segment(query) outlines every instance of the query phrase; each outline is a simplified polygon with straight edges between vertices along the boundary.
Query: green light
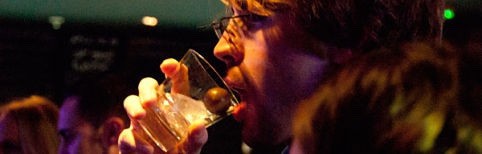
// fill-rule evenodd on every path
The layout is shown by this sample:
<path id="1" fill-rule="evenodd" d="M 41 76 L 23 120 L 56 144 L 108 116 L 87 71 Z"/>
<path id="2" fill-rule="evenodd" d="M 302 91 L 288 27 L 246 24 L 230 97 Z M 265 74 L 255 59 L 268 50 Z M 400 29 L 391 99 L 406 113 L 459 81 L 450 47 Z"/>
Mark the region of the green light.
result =
<path id="1" fill-rule="evenodd" d="M 446 20 L 450 20 L 454 18 L 455 16 L 455 14 L 453 10 L 451 9 L 445 9 L 444 12 L 444 19 Z"/>

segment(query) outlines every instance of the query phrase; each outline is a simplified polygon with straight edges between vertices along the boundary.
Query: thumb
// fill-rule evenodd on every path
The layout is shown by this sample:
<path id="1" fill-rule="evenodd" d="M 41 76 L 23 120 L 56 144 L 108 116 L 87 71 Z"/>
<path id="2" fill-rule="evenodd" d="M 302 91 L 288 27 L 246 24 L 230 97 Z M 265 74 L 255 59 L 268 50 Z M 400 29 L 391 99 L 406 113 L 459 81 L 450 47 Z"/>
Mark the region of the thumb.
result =
<path id="1" fill-rule="evenodd" d="M 182 148 L 186 154 L 196 154 L 200 153 L 202 148 L 207 141 L 208 139 L 208 135 L 207 130 L 203 122 L 197 122 L 195 123 L 194 123 L 189 127 L 189 131 L 188 136 L 182 145 L 183 146 Z"/>
<path id="2" fill-rule="evenodd" d="M 147 141 L 142 137 L 135 133 L 131 126 L 130 128 L 126 129 L 123 130 L 120 135 L 118 141 L 119 148 L 120 152 L 118 153 L 123 154 L 128 154 L 132 153 L 143 154 L 152 154 L 154 150 L 154 148 L 150 145 L 148 141 Z"/>

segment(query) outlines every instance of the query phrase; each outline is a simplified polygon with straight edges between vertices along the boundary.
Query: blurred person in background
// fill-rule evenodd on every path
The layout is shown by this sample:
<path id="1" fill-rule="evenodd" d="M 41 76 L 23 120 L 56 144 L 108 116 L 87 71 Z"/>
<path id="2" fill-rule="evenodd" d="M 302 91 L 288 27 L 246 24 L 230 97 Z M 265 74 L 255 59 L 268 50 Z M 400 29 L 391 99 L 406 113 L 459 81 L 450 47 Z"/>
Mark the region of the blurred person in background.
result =
<path id="1" fill-rule="evenodd" d="M 470 39 L 465 47 L 459 53 L 461 54 L 459 64 L 459 73 L 460 85 L 459 101 L 456 114 L 457 122 L 460 126 L 457 130 L 457 138 L 459 142 L 455 143 L 458 145 L 453 149 L 458 153 L 482 153 L 482 79 L 482 36 L 482 31 L 473 32 L 474 37 Z"/>
<path id="2" fill-rule="evenodd" d="M 83 77 L 72 86 L 68 90 L 60 110 L 60 115 L 57 129 L 61 137 L 61 141 L 59 153 L 64 154 L 119 154 L 117 143 L 118 137 L 122 130 L 127 127 L 128 119 L 122 105 L 122 98 L 127 96 L 125 88 L 122 88 L 123 81 L 118 77 L 114 75 L 92 75 Z"/>
<path id="3" fill-rule="evenodd" d="M 59 139 L 56 132 L 56 128 L 58 117 L 58 107 L 49 99 L 45 97 L 36 95 L 13 100 L 0 107 L 0 153 L 9 154 L 56 154 L 58 149 Z"/>
<path id="4" fill-rule="evenodd" d="M 226 82 L 241 95 L 241 103 L 233 114 L 236 120 L 242 123 L 242 140 L 253 149 L 252 153 L 279 153 L 291 143 L 292 133 L 291 122 L 296 108 L 301 100 L 308 98 L 331 72 L 337 70 L 341 64 L 382 46 L 391 47 L 403 42 L 416 41 L 425 41 L 441 43 L 443 0 L 437 0 L 288 0 L 284 1 L 274 0 L 222 0 L 229 10 L 227 16 L 212 24 L 219 39 L 214 51 L 214 55 L 227 64 Z M 157 100 L 156 89 L 159 83 L 151 78 L 144 78 L 139 84 L 139 95 L 131 95 L 125 99 L 125 107 L 131 119 L 131 127 L 123 131 L 120 140 L 121 152 L 126 153 L 134 152 L 145 153 L 155 152 L 155 148 L 147 142 L 136 120 L 142 119 L 145 113 L 141 105 Z M 170 152 L 198 153 L 207 139 L 207 133 L 203 125 L 194 125 L 188 136 L 179 147 Z M 177 79 L 182 79 L 179 74 L 183 73 L 176 61 L 168 60 L 161 64 L 161 71 L 168 77 L 172 78 L 175 86 Z"/>
<path id="5" fill-rule="evenodd" d="M 466 91 L 460 91 L 459 68 L 459 54 L 449 47 L 420 43 L 409 43 L 397 48 L 389 49 L 385 48 L 369 53 L 354 61 L 346 64 L 341 70 L 327 80 L 315 93 L 311 98 L 302 103 L 293 122 L 294 140 L 290 150 L 292 154 L 301 153 L 478 153 L 482 152 L 482 127 L 476 125 L 476 121 L 470 121 L 466 118 L 468 112 L 462 110 L 461 105 L 467 103 L 459 100 L 459 94 Z"/>

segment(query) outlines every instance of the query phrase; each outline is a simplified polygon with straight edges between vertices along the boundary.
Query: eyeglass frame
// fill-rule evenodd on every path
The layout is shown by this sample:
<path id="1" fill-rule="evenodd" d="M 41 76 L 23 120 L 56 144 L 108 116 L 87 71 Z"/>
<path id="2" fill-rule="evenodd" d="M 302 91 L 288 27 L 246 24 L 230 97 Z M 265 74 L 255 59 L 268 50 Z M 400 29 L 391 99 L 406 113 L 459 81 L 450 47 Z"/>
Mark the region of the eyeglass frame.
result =
<path id="1" fill-rule="evenodd" d="M 236 18 L 248 18 L 251 20 L 255 21 L 259 21 L 266 18 L 266 16 L 262 16 L 254 14 L 242 14 L 244 15 L 240 15 L 225 17 L 223 17 L 219 19 L 212 22 L 211 25 L 215 33 L 219 40 L 221 38 L 224 32 L 229 24 L 229 20 Z M 225 26 L 224 24 L 224 21 L 228 21 Z"/>

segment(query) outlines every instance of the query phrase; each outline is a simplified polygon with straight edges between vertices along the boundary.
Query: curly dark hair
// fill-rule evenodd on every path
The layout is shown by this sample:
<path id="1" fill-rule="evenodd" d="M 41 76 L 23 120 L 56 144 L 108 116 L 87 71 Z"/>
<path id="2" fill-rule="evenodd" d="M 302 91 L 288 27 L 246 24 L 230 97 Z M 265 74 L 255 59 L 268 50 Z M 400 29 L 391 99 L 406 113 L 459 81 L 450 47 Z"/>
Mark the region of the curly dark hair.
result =
<path id="1" fill-rule="evenodd" d="M 393 46 L 400 42 L 421 41 L 441 41 L 443 19 L 442 15 L 444 4 L 444 0 L 283 0 L 222 0 L 227 4 L 237 9 L 244 10 L 256 14 L 264 16 L 269 16 L 278 12 L 289 12 L 291 17 L 290 22 L 295 22 L 299 24 L 301 28 L 313 37 L 325 43 L 336 47 L 354 49 L 354 51 L 365 52 L 384 46 Z"/>

